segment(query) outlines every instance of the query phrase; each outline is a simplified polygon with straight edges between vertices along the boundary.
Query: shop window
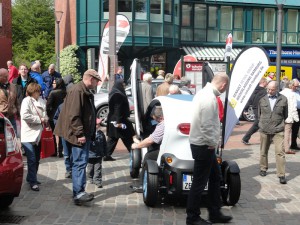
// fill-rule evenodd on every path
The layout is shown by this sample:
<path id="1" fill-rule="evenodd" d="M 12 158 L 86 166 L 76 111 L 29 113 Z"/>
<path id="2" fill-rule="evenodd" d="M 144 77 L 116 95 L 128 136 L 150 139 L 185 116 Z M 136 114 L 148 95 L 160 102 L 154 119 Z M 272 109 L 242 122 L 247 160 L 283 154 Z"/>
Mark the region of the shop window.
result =
<path id="1" fill-rule="evenodd" d="M 135 3 L 135 8 L 134 6 L 135 14 L 135 19 L 146 20 L 147 18 L 147 13 L 148 9 L 147 0 L 136 0 Z"/>
<path id="2" fill-rule="evenodd" d="M 262 32 L 252 32 L 252 43 L 262 43 Z"/>
<path id="3" fill-rule="evenodd" d="M 242 31 L 233 31 L 233 41 L 236 42 L 244 42 L 244 32 Z"/>
<path id="4" fill-rule="evenodd" d="M 275 39 L 274 41 L 274 32 L 264 32 L 264 43 L 274 43 Z"/>

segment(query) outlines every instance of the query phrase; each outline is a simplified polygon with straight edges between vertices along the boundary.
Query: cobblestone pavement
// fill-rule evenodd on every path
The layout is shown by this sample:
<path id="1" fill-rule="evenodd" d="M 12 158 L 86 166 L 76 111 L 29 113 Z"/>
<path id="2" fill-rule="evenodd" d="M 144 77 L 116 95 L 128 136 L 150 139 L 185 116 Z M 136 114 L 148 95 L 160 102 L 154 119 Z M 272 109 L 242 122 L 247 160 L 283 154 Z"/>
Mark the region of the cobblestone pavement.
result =
<path id="1" fill-rule="evenodd" d="M 162 203 L 153 208 L 146 207 L 143 202 L 142 194 L 132 192 L 129 186 L 139 182 L 136 180 L 132 180 L 129 175 L 129 156 L 123 145 L 119 144 L 114 155 L 118 160 L 114 162 L 103 162 L 104 186 L 101 190 L 92 184 L 87 184 L 87 191 L 95 194 L 95 198 L 89 205 L 81 206 L 75 206 L 72 201 L 72 189 L 71 180 L 64 178 L 65 169 L 62 158 L 49 158 L 41 161 L 38 178 L 42 183 L 39 193 L 31 191 L 28 184 L 24 181 L 20 196 L 16 198 L 9 209 L 0 213 L 0 215 L 13 215 L 26 216 L 20 223 L 24 224 L 89 225 L 119 225 L 132 224 L 179 225 L 185 225 L 185 206 L 172 203 Z M 300 179 L 299 175 L 300 159 L 300 151 L 295 155 L 287 155 L 286 173 L 288 181 L 288 185 L 280 185 L 276 174 L 273 144 L 269 156 L 269 169 L 267 177 L 260 177 L 258 164 L 259 158 L 259 134 L 255 134 L 250 141 L 253 145 L 242 145 L 241 140 L 242 136 L 249 128 L 251 124 L 247 122 L 241 122 L 235 129 L 223 153 L 223 160 L 232 159 L 236 161 L 241 169 L 242 190 L 240 200 L 236 206 L 232 207 L 224 206 L 222 210 L 226 214 L 232 215 L 234 219 L 231 224 L 244 225 L 299 225 L 300 211 Z M 202 216 L 207 219 L 207 210 L 202 207 Z"/>

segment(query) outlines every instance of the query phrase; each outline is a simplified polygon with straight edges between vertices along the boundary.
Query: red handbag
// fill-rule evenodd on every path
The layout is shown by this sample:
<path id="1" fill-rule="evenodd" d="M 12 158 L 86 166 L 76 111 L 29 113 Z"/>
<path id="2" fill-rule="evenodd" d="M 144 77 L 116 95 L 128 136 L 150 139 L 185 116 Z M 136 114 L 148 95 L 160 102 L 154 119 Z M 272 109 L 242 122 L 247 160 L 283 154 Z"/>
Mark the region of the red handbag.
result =
<path id="1" fill-rule="evenodd" d="M 46 158 L 52 156 L 55 152 L 55 147 L 53 135 L 51 128 L 49 126 L 45 126 L 42 122 L 41 116 L 40 115 L 33 102 L 34 101 L 31 101 L 41 121 L 41 122 L 43 129 L 42 133 L 41 134 L 41 152 L 40 157 L 41 159 Z"/>
<path id="2" fill-rule="evenodd" d="M 55 148 L 53 135 L 52 131 L 50 127 L 44 127 L 41 136 L 41 152 L 40 157 L 41 159 L 46 158 L 52 156 L 55 152 Z"/>

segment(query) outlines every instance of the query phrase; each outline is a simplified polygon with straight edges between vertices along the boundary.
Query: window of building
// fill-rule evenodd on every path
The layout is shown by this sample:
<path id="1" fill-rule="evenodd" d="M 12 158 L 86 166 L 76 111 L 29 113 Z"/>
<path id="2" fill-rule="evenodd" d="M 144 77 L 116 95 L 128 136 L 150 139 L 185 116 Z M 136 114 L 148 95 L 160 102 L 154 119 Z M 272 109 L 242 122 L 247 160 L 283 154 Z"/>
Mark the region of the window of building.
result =
<path id="1" fill-rule="evenodd" d="M 174 19 L 175 19 L 174 23 L 177 25 L 179 25 L 179 20 L 180 16 L 179 9 L 180 11 L 179 4 L 179 0 L 175 0 L 174 3 Z"/>
<path id="2" fill-rule="evenodd" d="M 150 24 L 146 23 L 136 22 L 138 23 L 134 23 L 133 30 L 132 28 L 134 35 L 135 36 L 149 36 L 149 25 Z"/>
<path id="3" fill-rule="evenodd" d="M 252 43 L 262 43 L 262 35 L 263 37 L 262 28 L 262 13 L 261 9 L 253 9 L 252 12 L 252 30 Z"/>
<path id="4" fill-rule="evenodd" d="M 207 36 L 207 40 L 211 42 L 219 42 L 219 36 L 218 19 L 218 8 L 214 6 L 209 6 L 208 9 L 208 25 Z"/>
<path id="5" fill-rule="evenodd" d="M 162 22 L 162 2 L 164 1 L 158 0 L 151 0 L 150 3 L 150 21 L 153 22 Z"/>
<path id="6" fill-rule="evenodd" d="M 297 44 L 297 40 L 298 22 L 298 12 L 297 10 L 289 9 L 287 12 L 287 44 Z"/>
<path id="7" fill-rule="evenodd" d="M 181 40 L 186 41 L 192 41 L 193 39 L 192 19 L 192 4 L 182 4 L 181 8 L 182 12 L 181 29 Z"/>
<path id="8" fill-rule="evenodd" d="M 245 35 L 244 28 L 244 12 L 243 8 L 234 8 L 234 12 L 233 15 L 234 19 L 233 22 L 234 24 L 233 29 L 234 27 L 233 34 L 233 38 L 234 42 L 244 42 L 244 33 Z"/>
<path id="9" fill-rule="evenodd" d="M 164 3 L 164 21 L 171 22 L 172 20 L 172 0 L 165 0 Z"/>
<path id="10" fill-rule="evenodd" d="M 132 0 L 118 0 L 117 3 L 117 12 L 124 15 L 128 18 L 129 21 L 132 21 Z M 103 3 L 103 19 L 109 19 L 109 0 L 104 0 Z"/>
<path id="11" fill-rule="evenodd" d="M 275 10 L 271 8 L 265 8 L 264 11 L 264 43 L 274 43 L 275 41 Z"/>
<path id="12" fill-rule="evenodd" d="M 134 4 L 135 4 L 134 8 L 135 14 L 135 19 L 146 20 L 147 18 L 147 13 L 148 9 L 147 0 L 136 0 Z"/>
<path id="13" fill-rule="evenodd" d="M 164 30 L 163 34 L 164 32 L 164 37 L 168 38 L 172 38 L 173 36 L 173 25 L 171 24 L 165 24 L 164 26 Z"/>
<path id="14" fill-rule="evenodd" d="M 206 41 L 206 28 L 207 20 L 206 5 L 202 4 L 195 4 L 194 9 L 194 28 L 195 26 L 194 33 L 194 41 Z"/>
<path id="15" fill-rule="evenodd" d="M 0 27 L 2 27 L 2 3 L 0 3 Z"/>
<path id="16" fill-rule="evenodd" d="M 150 26 L 150 36 L 153 37 L 160 37 L 164 36 L 162 34 L 162 24 L 160 23 L 151 23 Z"/>
<path id="17" fill-rule="evenodd" d="M 220 28 L 222 29 L 226 29 L 230 31 L 232 28 L 232 7 L 230 6 L 221 6 L 221 11 Z"/>

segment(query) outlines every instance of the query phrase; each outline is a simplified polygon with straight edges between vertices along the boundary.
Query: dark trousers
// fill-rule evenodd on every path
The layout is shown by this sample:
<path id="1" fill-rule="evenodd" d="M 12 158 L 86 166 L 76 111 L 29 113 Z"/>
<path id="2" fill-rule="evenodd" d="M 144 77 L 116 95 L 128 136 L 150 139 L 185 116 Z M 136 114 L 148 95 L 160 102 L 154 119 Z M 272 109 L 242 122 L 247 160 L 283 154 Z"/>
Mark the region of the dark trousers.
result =
<path id="1" fill-rule="evenodd" d="M 208 146 L 199 146 L 191 144 L 192 155 L 194 159 L 194 164 L 193 181 L 190 192 L 188 197 L 186 213 L 187 213 L 187 222 L 192 222 L 198 220 L 200 216 L 200 212 L 201 196 L 208 181 L 209 181 L 208 192 L 209 201 L 208 209 L 210 216 L 214 216 L 217 217 L 220 213 L 221 204 L 220 191 L 220 177 L 221 177 L 219 165 L 218 165 L 214 149 L 208 149 Z"/>
<path id="2" fill-rule="evenodd" d="M 299 122 L 294 122 L 292 126 L 292 131 L 291 144 L 292 149 L 293 147 L 297 147 L 297 141 L 298 133 L 300 124 L 300 120 Z M 300 117 L 300 109 L 297 109 L 298 114 Z"/>
<path id="3" fill-rule="evenodd" d="M 254 110 L 255 117 L 255 121 L 253 123 L 251 127 L 248 131 L 244 136 L 242 139 L 244 140 L 242 141 L 249 142 L 250 139 L 252 135 L 258 131 L 259 129 L 259 125 L 258 127 L 259 122 L 258 118 L 258 114 L 257 110 Z"/>
<path id="4" fill-rule="evenodd" d="M 113 154 L 113 153 L 118 142 L 119 138 L 112 137 L 108 137 L 107 142 L 107 154 L 105 155 L 110 156 Z M 129 152 L 131 151 L 131 146 L 133 142 L 133 138 L 131 137 L 127 137 L 129 138 L 121 138 L 121 139 Z"/>
<path id="5" fill-rule="evenodd" d="M 88 177 L 94 184 L 99 185 L 97 184 L 102 184 L 102 157 L 97 157 L 99 158 L 89 158 L 87 168 L 87 173 Z"/>
<path id="6" fill-rule="evenodd" d="M 59 137 L 59 143 L 57 143 L 55 135 L 53 135 L 55 147 L 55 154 L 57 157 L 57 153 L 58 151 L 60 155 L 62 155 L 63 149 L 61 137 Z M 53 122 L 53 120 L 49 120 L 49 124 L 52 130 L 53 132 L 55 128 L 54 120 Z"/>

